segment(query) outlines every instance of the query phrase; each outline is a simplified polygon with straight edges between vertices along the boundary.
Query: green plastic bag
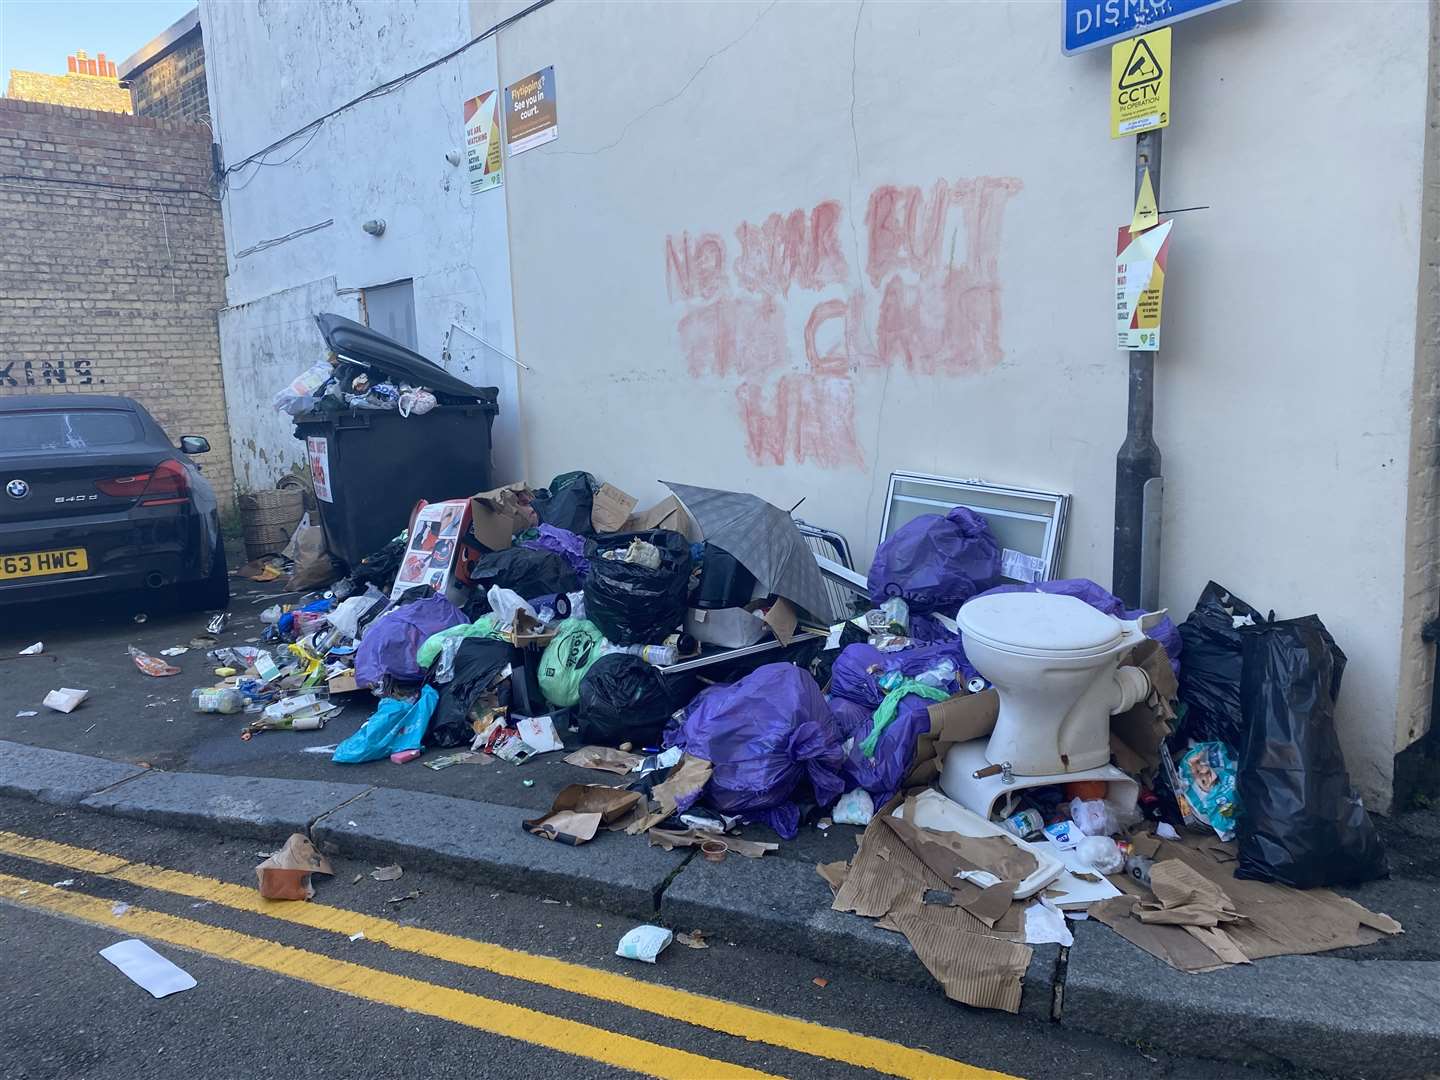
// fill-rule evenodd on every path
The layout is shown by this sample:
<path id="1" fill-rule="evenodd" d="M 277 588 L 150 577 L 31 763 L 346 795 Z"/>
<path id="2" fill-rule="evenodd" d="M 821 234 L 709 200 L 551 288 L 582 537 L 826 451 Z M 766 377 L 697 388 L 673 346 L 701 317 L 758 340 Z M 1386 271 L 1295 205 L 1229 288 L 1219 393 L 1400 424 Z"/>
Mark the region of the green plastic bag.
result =
<path id="1" fill-rule="evenodd" d="M 945 700 L 951 695 L 932 686 L 910 679 L 903 679 L 888 692 L 873 714 L 873 725 L 871 731 L 861 743 L 860 748 L 865 757 L 874 759 L 878 742 L 885 729 L 896 719 L 900 702 L 906 695 L 913 694 L 935 701 Z"/>
<path id="2" fill-rule="evenodd" d="M 538 679 L 540 689 L 547 701 L 560 709 L 578 704 L 580 683 L 589 668 L 600 656 L 604 636 L 598 627 L 586 620 L 569 619 L 561 623 L 555 637 L 545 650 L 539 666 Z"/>
<path id="3" fill-rule="evenodd" d="M 495 630 L 491 616 L 484 615 L 472 623 L 464 623 L 449 627 L 428 637 L 417 651 L 417 664 L 422 670 L 427 669 L 439 654 L 446 638 L 456 636 L 464 638 L 478 636 L 504 640 L 506 635 Z"/>

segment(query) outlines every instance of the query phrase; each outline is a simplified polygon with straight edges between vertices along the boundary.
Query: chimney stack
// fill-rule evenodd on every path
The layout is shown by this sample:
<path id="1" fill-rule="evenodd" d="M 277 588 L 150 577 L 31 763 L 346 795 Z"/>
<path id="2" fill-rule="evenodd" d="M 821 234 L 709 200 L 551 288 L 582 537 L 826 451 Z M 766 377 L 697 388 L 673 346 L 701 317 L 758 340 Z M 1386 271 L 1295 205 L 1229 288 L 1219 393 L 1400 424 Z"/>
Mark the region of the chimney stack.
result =
<path id="1" fill-rule="evenodd" d="M 67 69 L 70 74 L 87 74 L 93 76 L 112 78 L 117 78 L 117 71 L 115 62 L 108 60 L 103 52 L 97 54 L 96 58 L 90 58 L 85 50 L 79 50 L 67 57 Z"/>

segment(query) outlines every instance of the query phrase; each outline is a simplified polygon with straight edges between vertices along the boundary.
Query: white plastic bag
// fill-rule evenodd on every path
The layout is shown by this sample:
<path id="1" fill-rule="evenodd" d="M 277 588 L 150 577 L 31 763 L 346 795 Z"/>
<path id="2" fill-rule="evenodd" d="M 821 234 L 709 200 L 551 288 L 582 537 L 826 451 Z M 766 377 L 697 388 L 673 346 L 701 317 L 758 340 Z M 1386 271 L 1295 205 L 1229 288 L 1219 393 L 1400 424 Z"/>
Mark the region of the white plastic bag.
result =
<path id="1" fill-rule="evenodd" d="M 658 956 L 673 941 L 673 934 L 670 930 L 652 925 L 643 925 L 630 930 L 621 938 L 616 951 L 617 956 L 655 964 Z"/>
<path id="2" fill-rule="evenodd" d="M 495 628 L 502 631 L 507 631 L 513 628 L 517 612 L 523 610 L 538 623 L 538 615 L 528 602 L 517 593 L 493 584 L 487 592 L 487 600 L 490 605 Z"/>
<path id="3" fill-rule="evenodd" d="M 1076 849 L 1077 856 L 1100 873 L 1107 875 L 1120 872 L 1124 869 L 1125 861 L 1116 844 L 1109 836 L 1087 836 L 1079 840 Z"/>
<path id="4" fill-rule="evenodd" d="M 314 406 L 321 389 L 333 374 L 333 369 L 328 360 L 316 363 L 296 377 L 294 381 L 275 395 L 273 405 L 276 410 L 294 416 L 302 415 L 310 411 Z"/>
<path id="5" fill-rule="evenodd" d="M 834 822 L 861 826 L 867 825 L 873 817 L 875 809 L 873 799 L 867 791 L 861 788 L 857 788 L 842 795 L 837 802 L 831 815 Z"/>
<path id="6" fill-rule="evenodd" d="M 1077 798 L 1071 800 L 1070 807 L 1071 820 L 1088 836 L 1112 836 L 1139 822 L 1142 816 L 1135 806 L 1126 807 L 1110 800 L 1082 800 Z"/>
<path id="7" fill-rule="evenodd" d="M 325 616 L 325 621 L 345 637 L 357 640 L 360 635 L 359 622 L 371 609 L 374 605 L 386 601 L 386 596 L 372 585 L 368 585 L 364 594 L 347 598 Z"/>

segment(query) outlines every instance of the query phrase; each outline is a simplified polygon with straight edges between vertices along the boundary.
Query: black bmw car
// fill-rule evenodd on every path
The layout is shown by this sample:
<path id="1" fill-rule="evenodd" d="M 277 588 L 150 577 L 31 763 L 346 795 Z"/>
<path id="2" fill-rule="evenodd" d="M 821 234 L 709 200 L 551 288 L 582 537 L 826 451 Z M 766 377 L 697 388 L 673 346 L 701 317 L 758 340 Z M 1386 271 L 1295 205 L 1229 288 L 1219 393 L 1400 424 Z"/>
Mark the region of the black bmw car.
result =
<path id="1" fill-rule="evenodd" d="M 166 591 L 185 608 L 215 610 L 229 604 L 228 575 L 214 491 L 190 457 L 211 449 L 203 436 L 183 436 L 177 448 L 150 414 L 136 401 L 116 396 L 65 394 L 0 398 L 0 605 L 125 590 Z"/>

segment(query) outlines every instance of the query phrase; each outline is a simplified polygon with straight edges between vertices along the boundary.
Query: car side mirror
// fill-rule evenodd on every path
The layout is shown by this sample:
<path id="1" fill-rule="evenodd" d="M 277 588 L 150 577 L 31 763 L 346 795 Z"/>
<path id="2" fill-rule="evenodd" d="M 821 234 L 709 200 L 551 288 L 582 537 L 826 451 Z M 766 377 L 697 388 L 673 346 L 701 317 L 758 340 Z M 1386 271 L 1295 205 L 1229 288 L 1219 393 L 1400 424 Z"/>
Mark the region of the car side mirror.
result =
<path id="1" fill-rule="evenodd" d="M 207 438 L 202 436 L 188 435 L 180 439 L 179 449 L 186 455 L 197 455 L 209 452 L 211 448 Z"/>

